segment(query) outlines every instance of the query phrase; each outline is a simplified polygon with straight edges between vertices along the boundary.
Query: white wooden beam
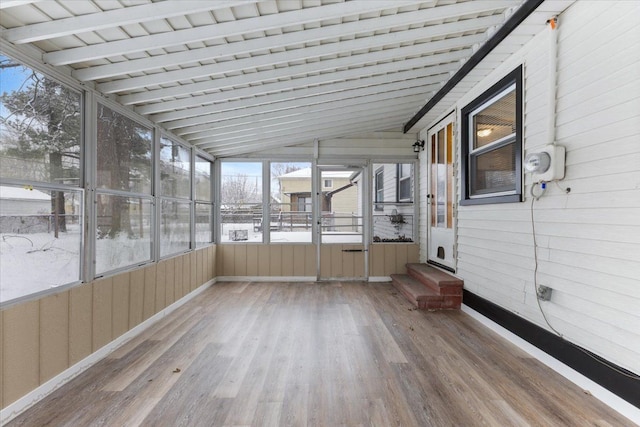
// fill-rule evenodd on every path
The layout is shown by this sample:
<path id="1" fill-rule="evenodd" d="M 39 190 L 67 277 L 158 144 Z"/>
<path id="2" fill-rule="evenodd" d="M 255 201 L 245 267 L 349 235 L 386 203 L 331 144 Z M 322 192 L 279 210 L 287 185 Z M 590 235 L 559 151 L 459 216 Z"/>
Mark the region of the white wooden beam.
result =
<path id="1" fill-rule="evenodd" d="M 119 55 L 185 44 L 267 30 L 293 25 L 299 25 L 324 19 L 330 19 L 398 7 L 421 2 L 417 0 L 397 0 L 361 1 L 357 0 L 347 2 L 250 18 L 181 30 L 150 35 L 103 43 L 98 46 L 94 45 L 63 50 L 44 54 L 43 58 L 46 63 L 56 66 L 87 61 Z M 211 4 L 215 2 L 205 2 Z"/>
<path id="2" fill-rule="evenodd" d="M 424 40 L 435 37 L 443 37 L 475 30 L 482 30 L 502 22 L 502 17 L 496 15 L 404 31 L 366 37 L 341 42 L 325 44 L 311 47 L 235 60 L 136 77 L 112 81 L 97 85 L 98 90 L 104 93 L 114 93 L 170 83 L 240 71 L 310 59 L 391 45 Z M 450 42 L 456 38 L 450 38 L 439 42 Z"/>
<path id="3" fill-rule="evenodd" d="M 237 6 L 243 4 L 254 3 L 262 0 L 221 0 L 214 2 L 205 2 L 198 0 L 184 0 L 179 2 L 170 1 L 158 2 L 83 15 L 8 29 L 2 32 L 2 37 L 11 42 L 18 44 L 28 43 L 70 35 L 139 23 L 206 11 Z"/>
<path id="4" fill-rule="evenodd" d="M 504 9 L 511 4 L 506 0 L 496 1 L 467 2 L 419 10 L 411 12 L 384 16 L 374 19 L 367 19 L 335 25 L 237 42 L 154 56 L 80 69 L 73 72 L 73 76 L 82 81 L 102 79 L 118 75 L 135 73 L 147 70 L 176 66 L 228 56 L 238 55 L 312 42 L 322 40 L 332 39 L 349 35 L 390 29 L 395 27 L 412 25 L 449 19 L 460 16 Z"/>
<path id="5" fill-rule="evenodd" d="M 36 3 L 44 0 L 3 0 L 1 1 L 0 2 L 0 9 L 6 9 L 8 8 L 20 6 L 28 4 Z"/>
<path id="6" fill-rule="evenodd" d="M 125 105 L 139 104 L 171 97 L 176 97 L 206 91 L 227 89 L 243 85 L 254 85 L 258 83 L 280 79 L 342 68 L 360 66 L 365 64 L 389 61 L 400 59 L 410 56 L 424 55 L 424 66 L 447 63 L 470 57 L 472 53 L 471 48 L 445 53 L 436 53 L 433 48 L 444 50 L 448 48 L 453 49 L 461 49 L 473 40 L 466 37 L 477 37 L 475 36 L 466 36 L 445 41 L 441 41 L 415 46 L 406 46 L 395 49 L 390 49 L 318 62 L 297 65 L 218 79 L 160 89 L 119 96 L 118 101 Z"/>

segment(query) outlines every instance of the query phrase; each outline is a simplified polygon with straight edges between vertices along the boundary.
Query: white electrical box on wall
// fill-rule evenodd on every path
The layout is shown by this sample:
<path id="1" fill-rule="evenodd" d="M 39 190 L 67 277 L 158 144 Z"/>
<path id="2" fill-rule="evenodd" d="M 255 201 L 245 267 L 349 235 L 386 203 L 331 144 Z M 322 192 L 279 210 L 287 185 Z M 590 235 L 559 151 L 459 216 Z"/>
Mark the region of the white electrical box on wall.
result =
<path id="1" fill-rule="evenodd" d="M 541 182 L 545 182 L 563 179 L 565 174 L 565 147 L 551 144 L 546 146 L 538 152 L 527 154 L 525 158 L 524 167 L 526 172 L 531 173 L 536 181 Z"/>

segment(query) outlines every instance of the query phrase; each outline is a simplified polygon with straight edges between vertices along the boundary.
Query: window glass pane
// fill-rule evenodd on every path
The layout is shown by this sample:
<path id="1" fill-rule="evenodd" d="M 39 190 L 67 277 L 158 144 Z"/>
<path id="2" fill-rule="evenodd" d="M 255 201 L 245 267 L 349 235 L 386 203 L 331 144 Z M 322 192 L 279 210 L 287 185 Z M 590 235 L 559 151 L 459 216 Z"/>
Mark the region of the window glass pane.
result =
<path id="1" fill-rule="evenodd" d="M 514 192 L 516 183 L 515 168 L 515 143 L 512 142 L 504 146 L 479 155 L 472 155 L 470 159 L 472 175 L 471 196 L 490 193 L 505 192 L 510 191 Z"/>
<path id="2" fill-rule="evenodd" d="M 220 202 L 221 216 L 221 242 L 240 241 L 262 241 L 262 162 L 221 162 L 221 198 Z"/>
<path id="3" fill-rule="evenodd" d="M 271 176 L 271 207 L 269 228 L 271 242 L 312 242 L 312 207 L 311 203 L 312 185 L 311 163 L 305 162 L 274 162 L 270 164 Z"/>
<path id="4" fill-rule="evenodd" d="M 2 86 L 0 100 L 0 172 L 3 177 L 39 181 L 78 186 L 80 175 L 80 143 L 82 122 L 81 117 L 81 94 L 5 56 L 0 55 L 0 81 Z"/>
<path id="5" fill-rule="evenodd" d="M 150 199 L 134 197 L 127 197 L 98 193 L 96 197 L 97 219 L 96 270 L 97 274 L 116 269 L 141 263 L 151 259 L 151 243 L 152 207 Z"/>
<path id="6" fill-rule="evenodd" d="M 208 203 L 196 203 L 195 207 L 196 211 L 195 210 L 196 246 L 202 246 L 212 242 L 212 205 Z"/>
<path id="7" fill-rule="evenodd" d="M 191 194 L 190 183 L 191 179 L 190 170 L 191 169 L 190 150 L 171 140 L 163 137 L 161 138 L 160 155 L 160 169 L 161 195 L 173 197 L 191 199 Z"/>
<path id="8" fill-rule="evenodd" d="M 205 201 L 211 201 L 211 169 L 212 163 L 208 160 L 197 155 L 195 158 L 195 194 L 196 200 Z"/>
<path id="9" fill-rule="evenodd" d="M 472 129 L 473 135 L 473 149 L 478 148 L 513 134 L 516 132 L 516 93 L 515 87 L 506 94 L 493 103 L 477 113 L 473 117 L 473 125 Z"/>
<path id="10" fill-rule="evenodd" d="M 50 191 L 30 187 L 0 186 L 0 274 L 0 298 L 2 302 L 80 280 L 80 271 L 83 195 L 81 191 Z"/>
<path id="11" fill-rule="evenodd" d="M 413 242 L 413 230 L 414 208 L 412 202 L 413 165 L 409 163 L 400 164 L 392 163 L 374 164 L 372 168 L 374 172 L 374 187 L 373 242 Z"/>
<path id="12" fill-rule="evenodd" d="M 186 251 L 190 249 L 190 219 L 191 203 L 172 200 L 161 200 L 160 235 L 160 256 L 163 257 L 172 254 Z"/>
<path id="13" fill-rule="evenodd" d="M 362 243 L 364 234 L 362 205 L 363 201 L 363 178 L 367 179 L 359 171 L 353 170 L 321 170 L 321 182 L 331 180 L 333 188 L 322 189 L 320 198 L 322 204 L 321 208 L 320 235 L 321 243 Z"/>
<path id="14" fill-rule="evenodd" d="M 147 194 L 151 194 L 152 160 L 152 131 L 132 120 L 98 103 L 97 134 L 97 182 L 99 187 Z"/>

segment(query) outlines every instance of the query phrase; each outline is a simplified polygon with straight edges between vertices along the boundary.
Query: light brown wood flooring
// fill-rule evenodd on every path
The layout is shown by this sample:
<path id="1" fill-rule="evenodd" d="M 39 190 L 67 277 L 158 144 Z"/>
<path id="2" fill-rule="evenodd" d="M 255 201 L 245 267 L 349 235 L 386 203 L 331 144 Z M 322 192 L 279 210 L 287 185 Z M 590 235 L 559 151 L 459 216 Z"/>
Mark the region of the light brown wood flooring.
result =
<path id="1" fill-rule="evenodd" d="M 460 311 L 426 312 L 414 310 L 389 283 L 332 282 L 324 283 L 217 283 L 11 422 L 8 426 L 301 426 L 527 426 L 624 426 L 632 423 Z"/>

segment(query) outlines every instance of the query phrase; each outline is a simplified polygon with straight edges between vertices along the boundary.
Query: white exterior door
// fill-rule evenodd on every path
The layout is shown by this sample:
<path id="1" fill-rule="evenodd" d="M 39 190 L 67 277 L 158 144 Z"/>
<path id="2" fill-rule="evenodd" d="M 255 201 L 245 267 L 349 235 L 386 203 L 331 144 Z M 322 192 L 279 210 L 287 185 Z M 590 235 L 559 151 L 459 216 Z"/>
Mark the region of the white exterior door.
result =
<path id="1" fill-rule="evenodd" d="M 428 188 L 427 203 L 428 214 L 427 257 L 428 262 L 433 263 L 454 271 L 456 263 L 454 246 L 455 242 L 455 213 L 454 162 L 455 157 L 454 128 L 455 113 L 452 114 L 428 131 L 427 151 Z"/>

